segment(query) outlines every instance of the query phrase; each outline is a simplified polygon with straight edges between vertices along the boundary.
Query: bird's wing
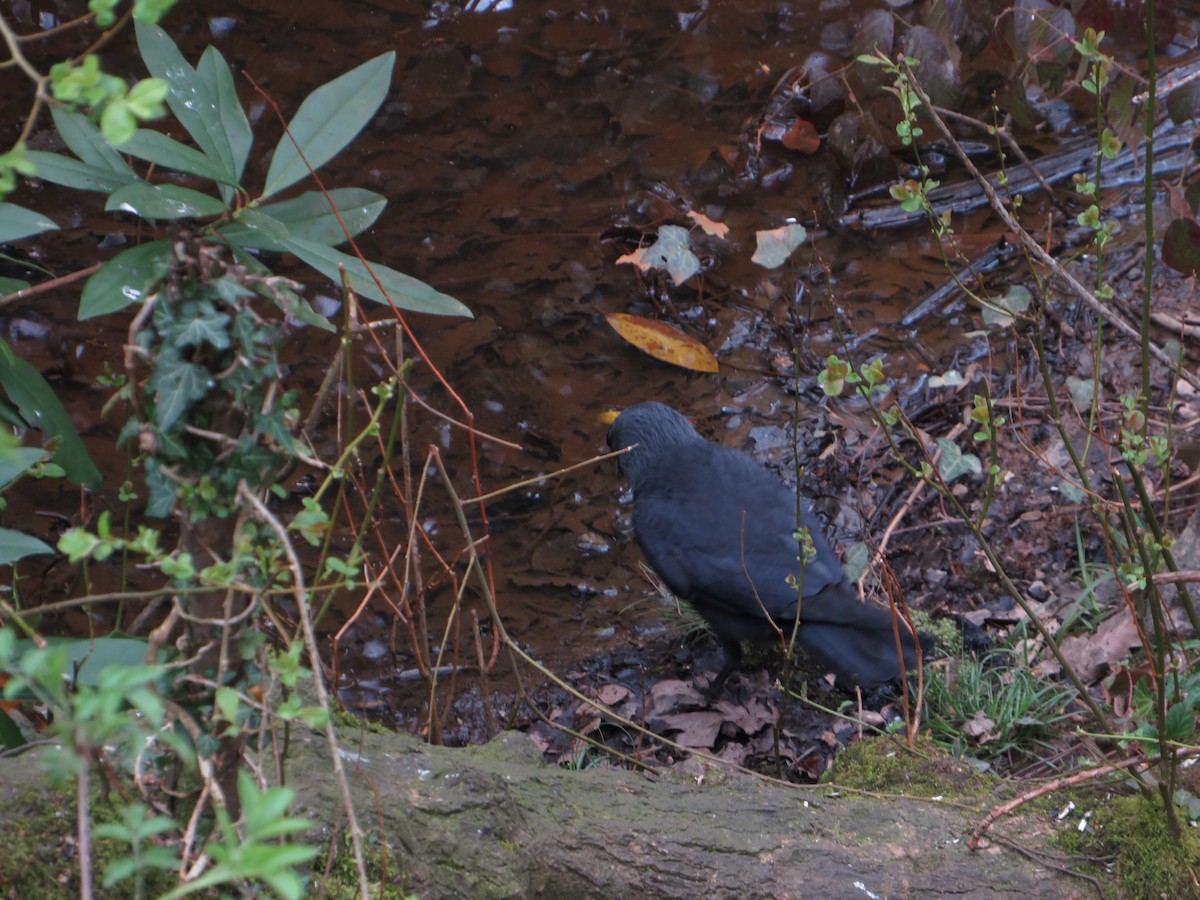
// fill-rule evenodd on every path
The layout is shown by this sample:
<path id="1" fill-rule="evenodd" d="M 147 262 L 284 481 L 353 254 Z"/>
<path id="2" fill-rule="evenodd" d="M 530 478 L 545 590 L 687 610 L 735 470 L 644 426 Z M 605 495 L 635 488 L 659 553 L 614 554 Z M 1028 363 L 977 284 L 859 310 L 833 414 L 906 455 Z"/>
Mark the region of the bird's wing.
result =
<path id="1" fill-rule="evenodd" d="M 689 599 L 708 599 L 760 615 L 763 607 L 774 618 L 785 620 L 795 616 L 796 592 L 786 578 L 800 574 L 799 546 L 793 536 L 796 529 L 796 503 L 794 494 L 742 453 L 706 443 L 697 443 L 655 460 L 642 477 L 635 498 L 635 528 L 647 560 L 676 594 Z M 843 580 L 842 569 L 812 513 L 804 509 L 800 519 L 812 536 L 817 555 L 804 566 L 803 593 L 808 599 Z M 836 605 L 814 601 L 813 608 L 803 610 L 802 619 L 832 617 L 837 622 Z"/>

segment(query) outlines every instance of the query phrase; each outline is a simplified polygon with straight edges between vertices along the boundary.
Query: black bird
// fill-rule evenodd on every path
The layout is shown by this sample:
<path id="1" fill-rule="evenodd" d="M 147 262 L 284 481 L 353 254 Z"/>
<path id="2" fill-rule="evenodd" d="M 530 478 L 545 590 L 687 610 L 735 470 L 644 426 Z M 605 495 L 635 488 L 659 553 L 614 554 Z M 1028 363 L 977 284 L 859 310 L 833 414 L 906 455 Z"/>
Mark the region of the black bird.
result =
<path id="1" fill-rule="evenodd" d="M 800 577 L 800 546 L 795 538 L 797 515 L 796 495 L 743 452 L 706 441 L 683 416 L 665 405 L 648 401 L 625 409 L 610 426 L 607 441 L 612 450 L 638 445 L 618 459 L 632 488 L 635 505 L 633 521 L 638 542 L 649 564 L 675 595 L 689 602 L 705 618 L 724 646 L 727 662 L 711 687 L 715 690 L 741 661 L 740 640 L 770 641 L 778 637 L 772 621 L 790 638 L 797 614 L 798 592 L 787 576 Z M 861 602 L 807 504 L 801 504 L 800 522 L 810 533 L 815 554 L 803 567 L 797 642 L 842 681 L 871 688 L 901 678 L 891 612 L 878 605 Z M 916 645 L 903 623 L 899 624 L 904 663 L 909 672 L 916 669 Z M 932 641 L 923 633 L 919 639 L 925 653 L 932 649 Z"/>

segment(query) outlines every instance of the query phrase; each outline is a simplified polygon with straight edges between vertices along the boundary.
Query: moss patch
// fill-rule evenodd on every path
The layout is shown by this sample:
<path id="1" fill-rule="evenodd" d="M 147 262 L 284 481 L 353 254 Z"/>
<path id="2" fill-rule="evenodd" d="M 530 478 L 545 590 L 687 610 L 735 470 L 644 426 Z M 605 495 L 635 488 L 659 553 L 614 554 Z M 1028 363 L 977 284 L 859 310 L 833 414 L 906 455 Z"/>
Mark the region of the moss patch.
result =
<path id="1" fill-rule="evenodd" d="M 990 789 L 990 782 L 961 760 L 952 757 L 943 749 L 927 738 L 919 738 L 913 750 L 909 750 L 901 741 L 883 738 L 874 738 L 857 741 L 838 754 L 835 764 L 822 780 L 870 791 L 926 797 L 945 795 L 960 799 L 986 795 Z"/>
<path id="2" fill-rule="evenodd" d="M 1139 795 L 1118 798 L 1098 808 L 1092 820 L 1094 838 L 1085 848 L 1094 855 L 1112 857 L 1111 869 L 1118 878 L 1118 895 L 1129 899 L 1200 896 L 1200 832 L 1185 825 L 1178 840 L 1171 834 L 1160 801 Z"/>

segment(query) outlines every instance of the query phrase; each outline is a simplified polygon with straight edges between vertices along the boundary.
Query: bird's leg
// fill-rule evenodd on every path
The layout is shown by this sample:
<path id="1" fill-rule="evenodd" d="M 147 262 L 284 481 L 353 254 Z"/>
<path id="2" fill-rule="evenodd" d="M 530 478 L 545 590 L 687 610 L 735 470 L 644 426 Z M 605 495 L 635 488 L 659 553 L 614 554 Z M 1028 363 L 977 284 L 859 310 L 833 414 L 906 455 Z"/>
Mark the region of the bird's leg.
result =
<path id="1" fill-rule="evenodd" d="M 725 658 L 725 662 L 713 681 L 709 685 L 706 691 L 710 699 L 714 698 L 720 691 L 730 674 L 741 665 L 742 659 L 741 647 L 739 641 L 722 638 L 721 643 Z"/>

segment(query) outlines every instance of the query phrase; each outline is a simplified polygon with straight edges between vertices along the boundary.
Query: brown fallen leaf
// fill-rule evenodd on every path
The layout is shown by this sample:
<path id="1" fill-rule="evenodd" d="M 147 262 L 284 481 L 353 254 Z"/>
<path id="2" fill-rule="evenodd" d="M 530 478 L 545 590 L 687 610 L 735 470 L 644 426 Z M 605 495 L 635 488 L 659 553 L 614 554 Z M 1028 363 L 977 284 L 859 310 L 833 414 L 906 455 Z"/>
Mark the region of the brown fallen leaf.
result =
<path id="1" fill-rule="evenodd" d="M 716 358 L 702 343 L 669 324 L 626 313 L 604 313 L 606 320 L 622 338 L 649 355 L 662 361 L 698 372 L 715 373 L 719 370 Z"/>
<path id="2" fill-rule="evenodd" d="M 816 153 L 820 149 L 821 143 L 820 138 L 814 125 L 810 122 L 798 117 L 787 129 L 781 138 L 781 143 L 788 148 L 809 155 Z"/>
<path id="3" fill-rule="evenodd" d="M 688 217 L 708 235 L 723 239 L 725 238 L 729 231 L 729 226 L 724 223 L 716 221 L 703 214 L 693 210 L 688 212 Z"/>

